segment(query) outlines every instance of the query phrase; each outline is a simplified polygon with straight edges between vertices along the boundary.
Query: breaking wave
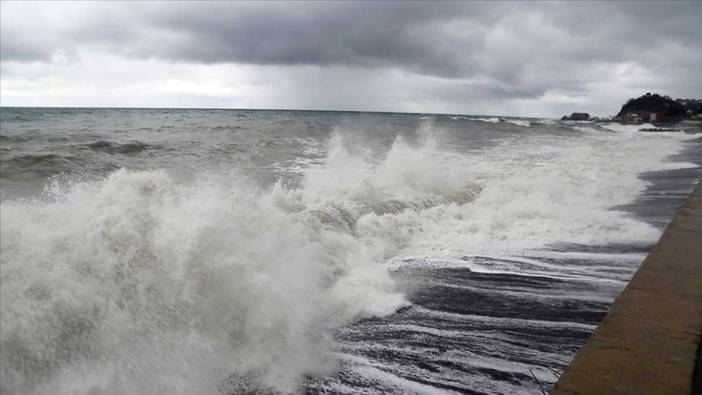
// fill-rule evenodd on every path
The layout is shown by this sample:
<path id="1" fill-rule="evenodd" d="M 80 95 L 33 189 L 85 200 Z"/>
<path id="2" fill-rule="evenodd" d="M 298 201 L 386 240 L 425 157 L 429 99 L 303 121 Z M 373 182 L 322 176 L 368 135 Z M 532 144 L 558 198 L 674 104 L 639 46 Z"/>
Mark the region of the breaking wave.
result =
<path id="1" fill-rule="evenodd" d="M 498 117 L 483 118 L 477 117 L 466 117 L 467 120 L 483 122 L 490 123 L 507 123 L 523 127 L 530 127 L 531 123 L 529 121 L 521 119 L 498 118 Z"/>
<path id="2" fill-rule="evenodd" d="M 425 210 L 439 205 L 467 203 L 478 191 L 468 186 L 451 186 L 446 177 L 417 177 L 428 165 L 447 176 L 451 170 L 433 162 L 431 143 L 415 149 L 399 140 L 381 163 L 363 165 L 372 177 L 344 173 L 343 166 L 360 159 L 350 157 L 339 138 L 332 140 L 329 156 L 321 169 L 310 169 L 302 189 L 286 189 L 279 184 L 269 189 L 257 188 L 236 172 L 229 174 L 204 174 L 192 184 L 179 183 L 165 171 L 131 171 L 122 169 L 99 181 L 52 184 L 41 199 L 6 201 L 1 205 L 2 286 L 2 388 L 4 393 L 150 393 L 161 391 L 177 393 L 238 392 L 241 386 L 283 392 L 295 389 L 305 375 L 326 374 L 334 367 L 332 330 L 358 318 L 389 314 L 405 304 L 382 263 L 395 248 L 358 230 L 356 223 L 366 216 Z M 408 158 L 425 161 L 413 167 L 400 166 Z"/>
<path id="3" fill-rule="evenodd" d="M 260 193 L 233 176 L 205 178 L 190 186 L 176 184 L 164 171 L 136 172 L 121 170 L 99 182 L 78 184 L 54 190 L 51 202 L 6 202 L 2 207 L 3 286 L 2 291 L 2 355 L 3 391 L 32 392 L 87 392 L 92 391 L 144 393 L 167 390 L 180 393 L 197 393 L 212 390 L 230 374 L 257 377 L 259 387 L 282 390 L 294 388 L 303 374 L 323 373 L 330 364 L 331 329 L 357 318 L 390 313 L 406 302 L 395 290 L 373 246 L 280 207 L 278 192 Z M 81 374 L 98 381 L 72 379 Z"/>

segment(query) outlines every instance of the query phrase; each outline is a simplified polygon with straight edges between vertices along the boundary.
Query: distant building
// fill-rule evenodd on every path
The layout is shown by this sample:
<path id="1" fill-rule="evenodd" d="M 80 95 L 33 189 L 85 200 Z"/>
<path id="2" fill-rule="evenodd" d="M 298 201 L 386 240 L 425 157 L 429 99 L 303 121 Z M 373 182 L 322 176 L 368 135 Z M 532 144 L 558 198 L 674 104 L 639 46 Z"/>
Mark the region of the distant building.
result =
<path id="1" fill-rule="evenodd" d="M 579 113 L 575 112 L 577 113 L 573 113 L 569 116 L 565 116 L 561 119 L 567 120 L 578 121 L 586 121 L 590 119 L 590 117 L 588 113 Z"/>
<path id="2" fill-rule="evenodd" d="M 649 122 L 656 122 L 662 120 L 664 114 L 663 113 L 659 113 L 653 112 L 649 114 Z"/>
<path id="3" fill-rule="evenodd" d="M 638 124 L 636 123 L 641 123 L 643 120 L 640 114 L 638 113 L 626 113 L 625 115 L 624 113 L 622 121 L 626 123 L 633 123 Z"/>

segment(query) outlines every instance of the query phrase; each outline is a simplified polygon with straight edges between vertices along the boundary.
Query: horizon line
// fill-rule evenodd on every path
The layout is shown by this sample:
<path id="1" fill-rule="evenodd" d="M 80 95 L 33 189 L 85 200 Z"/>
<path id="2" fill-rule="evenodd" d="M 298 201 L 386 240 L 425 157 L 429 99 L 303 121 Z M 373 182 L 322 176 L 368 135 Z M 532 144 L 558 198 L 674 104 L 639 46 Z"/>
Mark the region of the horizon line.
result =
<path id="1" fill-rule="evenodd" d="M 387 114 L 426 115 L 466 116 L 499 117 L 531 118 L 538 119 L 559 119 L 560 117 L 541 116 L 529 115 L 509 115 L 485 114 L 422 112 L 394 111 L 366 110 L 343 110 L 321 109 L 302 109 L 280 108 L 237 108 L 215 107 L 135 107 L 113 106 L 33 106 L 11 105 L 0 105 L 0 108 L 17 108 L 40 109 L 113 109 L 136 110 L 210 110 L 233 111 L 279 111 L 302 112 L 322 112 L 345 113 L 364 113 Z"/>

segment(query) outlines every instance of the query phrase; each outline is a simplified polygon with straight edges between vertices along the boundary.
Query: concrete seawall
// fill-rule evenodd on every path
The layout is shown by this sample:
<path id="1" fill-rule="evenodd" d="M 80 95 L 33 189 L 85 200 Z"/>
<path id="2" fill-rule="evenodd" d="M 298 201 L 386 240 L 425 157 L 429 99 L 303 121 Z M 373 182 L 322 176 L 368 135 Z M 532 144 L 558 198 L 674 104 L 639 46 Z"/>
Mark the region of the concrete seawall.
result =
<path id="1" fill-rule="evenodd" d="M 702 182 L 700 182 L 670 223 L 655 246 L 623 292 L 616 300 L 589 340 L 581 349 L 554 387 L 551 393 L 556 395 L 589 394 L 672 394 L 688 395 L 692 393 L 693 379 L 702 331 Z M 696 391 L 700 382 L 695 381 Z"/>

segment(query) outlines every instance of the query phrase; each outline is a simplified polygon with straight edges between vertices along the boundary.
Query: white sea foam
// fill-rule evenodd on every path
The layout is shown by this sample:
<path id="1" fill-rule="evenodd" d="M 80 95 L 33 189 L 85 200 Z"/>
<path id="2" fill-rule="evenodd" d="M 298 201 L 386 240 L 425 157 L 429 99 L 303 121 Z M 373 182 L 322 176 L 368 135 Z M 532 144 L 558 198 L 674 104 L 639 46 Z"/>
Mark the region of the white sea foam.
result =
<path id="1" fill-rule="evenodd" d="M 489 123 L 497 123 L 504 122 L 524 127 L 530 127 L 531 123 L 529 121 L 516 119 L 509 119 L 494 117 L 485 118 L 483 117 L 466 117 L 461 119 L 468 119 L 468 120 L 484 122 Z M 452 117 L 452 119 L 459 119 L 459 118 Z"/>
<path id="2" fill-rule="evenodd" d="M 530 127 L 530 122 L 525 120 L 507 119 L 506 118 L 505 122 L 513 124 L 519 126 L 526 127 Z"/>
<path id="3" fill-rule="evenodd" d="M 660 232 L 652 226 L 614 208 L 632 202 L 647 184 L 637 177 L 641 172 L 665 168 L 695 166 L 689 163 L 669 164 L 667 157 L 679 151 L 683 136 L 645 136 L 626 134 L 610 134 L 602 132 L 578 139 L 563 139 L 549 137 L 520 140 L 454 163 L 463 179 L 436 171 L 433 177 L 453 179 L 452 186 L 473 182 L 481 190 L 475 200 L 468 204 L 443 204 L 419 212 L 407 211 L 385 215 L 366 215 L 358 221 L 357 234 L 365 236 L 388 239 L 390 245 L 403 247 L 414 254 L 439 253 L 455 254 L 468 250 L 518 251 L 527 248 L 540 248 L 555 242 L 591 244 L 624 243 L 650 243 L 656 240 Z"/>
<path id="4" fill-rule="evenodd" d="M 536 121 L 536 122 L 540 124 L 549 125 L 553 125 L 557 124 L 557 120 L 549 118 L 543 118 Z"/>
<path id="5" fill-rule="evenodd" d="M 644 124 L 638 125 L 632 124 L 610 123 L 602 123 L 598 125 L 605 129 L 617 132 L 630 133 L 634 133 L 638 131 L 643 128 L 653 128 L 654 126 L 650 124 Z"/>
<path id="6" fill-rule="evenodd" d="M 346 149 L 341 134 L 332 139 L 327 161 L 307 170 L 305 187 L 300 198 L 306 207 L 331 205 L 349 211 L 353 221 L 353 230 L 357 238 L 379 246 L 385 257 L 401 255 L 459 256 L 466 251 L 502 251 L 505 255 L 518 254 L 525 249 L 539 249 L 558 242 L 589 244 L 626 243 L 650 243 L 656 240 L 661 231 L 614 207 L 632 202 L 647 184 L 637 177 L 642 172 L 660 169 L 687 168 L 697 166 L 690 163 L 669 162 L 668 156 L 680 151 L 684 135 L 611 134 L 594 129 L 588 135 L 575 139 L 566 139 L 553 136 L 509 141 L 471 156 L 445 150 L 431 133 L 427 133 L 422 143 L 414 147 L 399 138 L 381 161 L 375 161 Z M 404 202 L 394 210 L 368 210 L 367 205 L 378 205 L 383 201 Z M 421 198 L 425 205 L 408 204 Z"/>
<path id="7" fill-rule="evenodd" d="M 500 121 L 500 119 L 496 117 L 491 117 L 489 118 L 469 118 L 470 120 L 477 121 L 492 123 L 499 123 Z"/>

